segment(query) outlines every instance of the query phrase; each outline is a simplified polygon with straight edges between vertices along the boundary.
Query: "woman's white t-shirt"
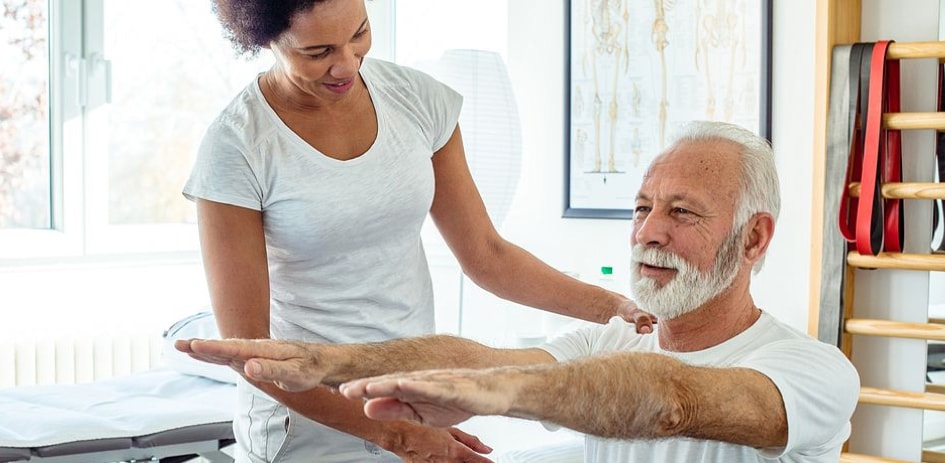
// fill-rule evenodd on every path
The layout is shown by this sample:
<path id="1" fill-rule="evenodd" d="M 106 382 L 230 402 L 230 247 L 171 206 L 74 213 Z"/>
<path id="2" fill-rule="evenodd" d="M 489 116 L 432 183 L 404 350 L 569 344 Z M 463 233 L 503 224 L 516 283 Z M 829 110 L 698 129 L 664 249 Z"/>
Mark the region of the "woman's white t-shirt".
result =
<path id="1" fill-rule="evenodd" d="M 200 198 L 262 211 L 271 289 L 270 331 L 273 338 L 335 343 L 372 342 L 431 333 L 435 330 L 431 279 L 421 240 L 421 228 L 431 206 L 435 189 L 431 156 L 448 142 L 456 127 L 463 99 L 458 93 L 421 72 L 379 60 L 365 59 L 360 71 L 377 114 L 377 136 L 371 147 L 361 156 L 343 162 L 320 153 L 286 126 L 264 99 L 256 80 L 246 87 L 213 122 L 203 140 L 195 166 L 183 192 L 188 199 Z M 237 423 L 253 438 L 237 435 L 242 444 L 253 441 L 252 454 L 271 459 L 274 450 L 286 446 L 282 409 L 262 425 L 271 429 L 262 436 L 257 428 L 260 424 L 242 411 Z M 308 422 L 292 413 L 299 435 L 290 440 L 297 445 L 310 440 L 319 450 L 299 461 L 309 461 L 317 455 L 332 455 L 334 442 L 355 438 Z M 373 458 L 378 449 L 357 438 L 342 448 L 359 447 L 365 462 Z M 261 403 L 273 401 L 257 390 L 240 405 L 259 411 Z M 280 456 L 292 452 L 282 448 Z"/>

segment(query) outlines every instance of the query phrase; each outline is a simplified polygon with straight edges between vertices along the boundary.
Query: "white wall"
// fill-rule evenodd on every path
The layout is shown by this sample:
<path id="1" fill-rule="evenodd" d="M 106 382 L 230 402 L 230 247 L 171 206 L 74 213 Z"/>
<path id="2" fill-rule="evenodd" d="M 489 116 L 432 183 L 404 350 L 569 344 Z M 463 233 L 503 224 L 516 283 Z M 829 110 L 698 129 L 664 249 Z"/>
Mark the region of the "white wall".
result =
<path id="1" fill-rule="evenodd" d="M 614 266 L 617 279 L 625 291 L 629 258 L 628 242 L 630 221 L 624 220 L 562 219 L 564 176 L 564 20 L 562 3 L 545 0 L 516 0 L 510 3 L 509 68 L 522 116 L 524 161 L 521 186 L 502 231 L 507 238 L 531 251 L 557 268 L 579 272 L 583 279 L 592 280 L 601 265 Z M 773 141 L 784 195 L 781 218 L 765 269 L 755 278 L 754 291 L 758 306 L 806 332 L 808 293 L 812 147 L 814 13 L 813 2 L 775 2 L 774 21 Z"/>

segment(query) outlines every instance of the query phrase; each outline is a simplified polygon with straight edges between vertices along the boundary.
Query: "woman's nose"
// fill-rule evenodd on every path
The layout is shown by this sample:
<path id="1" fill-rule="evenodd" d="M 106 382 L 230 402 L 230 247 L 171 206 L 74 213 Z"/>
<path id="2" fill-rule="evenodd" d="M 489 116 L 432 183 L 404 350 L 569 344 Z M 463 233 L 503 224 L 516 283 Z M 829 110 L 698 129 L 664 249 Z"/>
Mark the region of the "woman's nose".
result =
<path id="1" fill-rule="evenodd" d="M 359 68 L 362 58 L 357 52 L 350 47 L 346 47 L 337 54 L 337 58 L 330 68 L 330 74 L 332 77 L 340 79 L 349 78 L 356 74 Z"/>

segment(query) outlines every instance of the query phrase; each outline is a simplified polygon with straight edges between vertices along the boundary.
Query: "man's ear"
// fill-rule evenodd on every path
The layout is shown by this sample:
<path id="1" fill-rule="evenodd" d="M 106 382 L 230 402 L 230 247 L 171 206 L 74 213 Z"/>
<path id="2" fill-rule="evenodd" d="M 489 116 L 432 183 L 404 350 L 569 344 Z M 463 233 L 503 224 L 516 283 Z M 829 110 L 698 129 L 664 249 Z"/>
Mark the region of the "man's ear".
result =
<path id="1" fill-rule="evenodd" d="M 773 236 L 775 220 L 771 214 L 764 212 L 759 212 L 752 216 L 746 225 L 746 235 L 744 243 L 744 257 L 753 265 L 764 256 Z"/>

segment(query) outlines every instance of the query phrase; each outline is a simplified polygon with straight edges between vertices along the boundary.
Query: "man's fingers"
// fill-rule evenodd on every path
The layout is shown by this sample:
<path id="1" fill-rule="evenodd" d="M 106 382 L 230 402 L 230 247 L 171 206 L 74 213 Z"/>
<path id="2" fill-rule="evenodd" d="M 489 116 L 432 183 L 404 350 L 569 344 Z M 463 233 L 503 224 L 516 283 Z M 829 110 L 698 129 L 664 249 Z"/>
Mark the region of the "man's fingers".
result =
<path id="1" fill-rule="evenodd" d="M 193 352 L 190 346 L 192 340 L 187 340 L 179 339 L 174 342 L 174 346 L 178 351 L 183 352 L 188 354 Z"/>
<path id="2" fill-rule="evenodd" d="M 307 390 L 318 386 L 318 378 L 310 378 L 301 370 L 295 362 L 277 361 L 255 358 L 247 361 L 244 367 L 244 372 L 248 378 L 258 381 L 274 382 L 279 387 L 287 391 L 294 392 Z"/>
<path id="3" fill-rule="evenodd" d="M 370 418 L 377 420 L 407 420 L 423 422 L 422 418 L 413 408 L 397 399 L 392 397 L 383 397 L 368 400 L 365 404 L 364 409 L 365 415 Z"/>
<path id="4" fill-rule="evenodd" d="M 190 339 L 175 341 L 175 349 L 188 354 L 193 358 L 207 362 L 221 364 L 229 364 L 233 361 L 243 362 L 256 358 L 276 360 L 287 360 L 295 358 L 304 358 L 307 353 L 304 348 L 295 343 L 265 339 L 225 339 L 221 340 Z"/>
<path id="5" fill-rule="evenodd" d="M 360 379 L 342 383 L 338 388 L 340 393 L 348 399 L 361 399 L 365 398 L 364 393 L 365 395 L 364 387 L 370 379 Z"/>
<path id="6" fill-rule="evenodd" d="M 190 347 L 195 353 L 209 356 L 230 358 L 244 360 L 244 361 L 254 357 L 266 356 L 270 357 L 269 349 L 265 349 L 265 346 L 256 340 L 240 340 L 236 339 L 220 340 L 198 340 L 191 340 Z"/>

